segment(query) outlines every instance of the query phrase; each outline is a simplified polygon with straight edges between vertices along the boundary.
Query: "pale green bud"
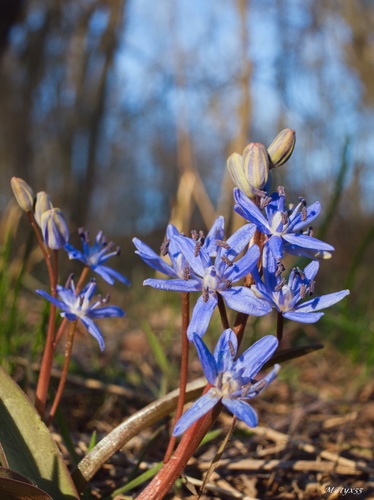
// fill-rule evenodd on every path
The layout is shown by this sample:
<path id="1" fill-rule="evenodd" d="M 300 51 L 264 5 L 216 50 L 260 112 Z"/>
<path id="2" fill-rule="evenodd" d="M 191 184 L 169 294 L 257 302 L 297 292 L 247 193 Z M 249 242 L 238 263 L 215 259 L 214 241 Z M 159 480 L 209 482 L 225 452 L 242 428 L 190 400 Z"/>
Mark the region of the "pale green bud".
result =
<path id="1" fill-rule="evenodd" d="M 290 157 L 294 149 L 296 138 L 295 131 L 291 129 L 287 128 L 279 133 L 268 148 L 268 152 L 270 159 L 270 168 L 275 168 L 280 166 L 286 162 Z"/>
<path id="2" fill-rule="evenodd" d="M 22 179 L 14 176 L 11 180 L 11 187 L 12 189 L 18 204 L 23 211 L 28 212 L 32 212 L 34 203 L 35 196 L 33 191 L 31 187 Z"/>
<path id="3" fill-rule="evenodd" d="M 264 189 L 268 179 L 269 167 L 269 159 L 267 151 L 264 145 L 260 143 L 250 143 L 245 148 L 242 156 L 237 153 L 233 153 L 227 160 L 227 168 L 236 186 L 250 198 L 253 198 L 258 190 Z"/>
<path id="4" fill-rule="evenodd" d="M 42 223 L 41 221 L 43 213 L 53 208 L 53 205 L 50 197 L 48 193 L 47 193 L 43 191 L 37 193 L 36 198 L 34 214 L 35 219 L 40 228 L 42 227 Z"/>
<path id="5" fill-rule="evenodd" d="M 57 250 L 61 248 L 68 242 L 69 238 L 69 231 L 65 220 L 62 211 L 58 208 L 53 208 L 43 213 L 41 217 L 41 227 L 44 240 L 46 244 L 49 248 L 53 250 Z"/>

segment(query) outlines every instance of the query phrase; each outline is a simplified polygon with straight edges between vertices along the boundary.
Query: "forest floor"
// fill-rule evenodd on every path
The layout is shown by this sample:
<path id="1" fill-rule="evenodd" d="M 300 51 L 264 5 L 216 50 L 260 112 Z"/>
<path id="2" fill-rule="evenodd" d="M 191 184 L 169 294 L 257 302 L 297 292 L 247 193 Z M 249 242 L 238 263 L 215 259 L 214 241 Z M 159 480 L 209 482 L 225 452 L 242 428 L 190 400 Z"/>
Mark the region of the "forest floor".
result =
<path id="1" fill-rule="evenodd" d="M 251 430 L 239 420 L 219 462 L 206 485 L 203 493 L 198 493 L 205 475 L 232 423 L 232 416 L 224 411 L 212 429 L 221 429 L 221 433 L 199 448 L 185 469 L 183 478 L 176 483 L 166 499 L 244 499 L 248 500 L 335 499 L 374 499 L 374 382 L 364 367 L 352 363 L 332 346 L 290 362 L 282 374 L 253 403 L 259 417 L 259 426 Z M 100 385 L 96 388 L 75 382 L 67 386 L 62 406 L 75 439 L 78 456 L 85 454 L 93 429 L 97 431 L 99 439 L 130 415 L 152 400 L 148 388 L 127 389 L 127 397 L 123 397 L 114 385 Z M 169 418 L 162 423 L 137 435 L 96 474 L 85 498 L 117 500 L 135 498 L 145 484 L 124 494 L 112 495 L 114 491 L 126 484 L 130 479 L 162 461 L 171 425 Z M 138 344 L 133 353 L 126 344 L 126 352 L 122 354 L 122 360 L 127 369 L 143 349 Z M 147 363 L 145 355 L 141 372 L 144 379 L 156 377 L 155 369 Z M 63 452 L 67 454 L 61 439 L 56 435 Z"/>

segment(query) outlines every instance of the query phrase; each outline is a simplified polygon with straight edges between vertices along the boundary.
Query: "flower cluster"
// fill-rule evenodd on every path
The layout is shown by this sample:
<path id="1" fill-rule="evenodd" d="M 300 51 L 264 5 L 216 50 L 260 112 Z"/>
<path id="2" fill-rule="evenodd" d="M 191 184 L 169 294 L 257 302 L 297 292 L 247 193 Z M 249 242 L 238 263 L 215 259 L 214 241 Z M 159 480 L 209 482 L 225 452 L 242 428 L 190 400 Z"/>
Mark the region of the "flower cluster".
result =
<path id="1" fill-rule="evenodd" d="M 62 249 L 66 251 L 70 259 L 76 259 L 81 261 L 87 269 L 91 269 L 100 276 L 108 283 L 113 285 L 115 279 L 129 286 L 129 281 L 123 275 L 104 264 L 109 258 L 119 255 L 120 251 L 118 246 L 113 252 L 114 242 L 107 242 L 101 231 L 97 235 L 94 244 L 90 246 L 88 232 L 79 228 L 79 233 L 83 246 L 83 252 L 76 249 L 69 243 L 70 234 L 62 210 L 54 207 L 50 195 L 44 191 L 40 191 L 35 195 L 31 187 L 23 179 L 12 177 L 11 186 L 19 206 L 28 213 L 35 225 L 34 229 L 40 228 L 44 243 L 43 250 L 49 259 L 49 255 L 47 249 L 55 251 Z M 61 310 L 61 316 L 70 321 L 80 320 L 85 326 L 90 334 L 98 341 L 100 348 L 104 349 L 104 338 L 93 320 L 108 317 L 122 317 L 126 313 L 119 307 L 106 305 L 109 300 L 109 295 L 105 298 L 100 297 L 91 304 L 92 300 L 97 288 L 96 282 L 92 280 L 81 291 L 75 288 L 74 282 L 71 275 L 65 287 L 57 285 L 56 289 L 60 299 L 42 290 L 35 291 Z M 52 269 L 52 273 L 57 275 L 57 269 Z"/>
<path id="2" fill-rule="evenodd" d="M 183 235 L 171 224 L 167 228 L 165 241 L 161 248 L 162 258 L 137 238 L 133 240 L 139 255 L 149 265 L 170 278 L 166 279 L 147 278 L 143 284 L 158 289 L 188 293 L 201 292 L 192 311 L 191 320 L 187 329 L 188 339 L 194 344 L 211 389 L 194 403 L 192 407 L 181 417 L 174 429 L 174 435 L 179 435 L 219 402 L 250 426 L 257 426 L 257 416 L 247 401 L 264 389 L 275 377 L 279 370 L 278 364 L 267 376 L 258 381 L 254 378 L 278 347 L 278 339 L 274 336 L 264 336 L 236 360 L 238 345 L 237 338 L 232 329 L 226 329 L 221 336 L 212 356 L 202 339 L 207 329 L 216 306 L 227 307 L 245 315 L 262 316 L 274 309 L 282 316 L 290 320 L 307 323 L 315 322 L 324 314 L 320 311 L 336 303 L 349 294 L 348 289 L 318 297 L 313 297 L 316 275 L 319 268 L 318 259 L 329 259 L 334 248 L 329 244 L 315 238 L 310 224 L 320 214 L 321 208 L 319 201 L 308 206 L 304 198 L 300 197 L 297 206 L 286 207 L 286 190 L 281 186 L 273 193 L 267 193 L 270 171 L 286 162 L 291 155 L 295 144 L 295 132 L 286 128 L 274 140 L 268 148 L 259 143 L 251 143 L 244 149 L 243 156 L 233 152 L 226 164 L 236 186 L 234 190 L 234 210 L 246 220 L 242 227 L 225 240 L 223 217 L 218 217 L 205 238 L 203 233 L 194 231 L 190 237 Z M 287 280 L 283 277 L 285 268 L 282 262 L 285 253 L 313 259 L 304 269 L 293 268 Z M 246 277 L 251 277 L 245 283 L 255 283 L 248 287 L 241 280 Z M 168 255 L 170 260 L 170 265 L 163 259 Z M 261 249 L 254 241 L 262 242 Z"/>

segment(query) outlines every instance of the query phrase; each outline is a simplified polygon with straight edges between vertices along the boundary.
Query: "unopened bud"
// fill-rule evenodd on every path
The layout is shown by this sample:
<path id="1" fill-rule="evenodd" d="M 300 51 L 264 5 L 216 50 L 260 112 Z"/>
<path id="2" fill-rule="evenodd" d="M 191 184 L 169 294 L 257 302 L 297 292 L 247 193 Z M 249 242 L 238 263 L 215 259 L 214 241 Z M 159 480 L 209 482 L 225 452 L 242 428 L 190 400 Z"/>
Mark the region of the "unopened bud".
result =
<path id="1" fill-rule="evenodd" d="M 36 198 L 34 216 L 36 221 L 40 228 L 41 226 L 42 228 L 41 221 L 43 213 L 53 208 L 53 205 L 50 196 L 46 192 L 42 191 L 37 193 Z"/>
<path id="2" fill-rule="evenodd" d="M 46 244 L 49 248 L 53 250 L 57 250 L 63 247 L 68 242 L 69 238 L 69 231 L 65 220 L 62 211 L 58 208 L 53 208 L 43 213 L 41 217 L 41 227 L 43 235 L 44 240 Z"/>
<path id="3" fill-rule="evenodd" d="M 269 159 L 267 151 L 264 145 L 260 143 L 250 143 L 245 148 L 242 156 L 237 153 L 233 153 L 227 160 L 227 167 L 232 178 L 236 186 L 249 197 L 253 198 L 256 191 L 264 189 L 268 179 L 269 167 Z"/>
<path id="4" fill-rule="evenodd" d="M 270 168 L 275 168 L 280 166 L 286 162 L 290 157 L 294 149 L 296 138 L 295 131 L 291 129 L 287 128 L 279 133 L 268 148 L 268 152 L 270 159 Z"/>
<path id="5" fill-rule="evenodd" d="M 22 179 L 14 176 L 11 180 L 11 186 L 16 199 L 18 204 L 20 208 L 26 212 L 32 212 L 34 203 L 35 196 L 33 191 L 31 187 Z"/>

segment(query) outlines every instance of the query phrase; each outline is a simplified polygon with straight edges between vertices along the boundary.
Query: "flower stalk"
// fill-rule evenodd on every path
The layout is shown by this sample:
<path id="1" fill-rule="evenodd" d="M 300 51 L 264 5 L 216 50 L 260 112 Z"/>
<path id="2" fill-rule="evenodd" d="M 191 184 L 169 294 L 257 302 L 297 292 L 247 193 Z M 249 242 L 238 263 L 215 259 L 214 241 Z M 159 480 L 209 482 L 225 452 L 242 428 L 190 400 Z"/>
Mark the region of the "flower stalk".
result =
<path id="1" fill-rule="evenodd" d="M 185 402 L 188 370 L 189 346 L 189 341 L 187 335 L 187 330 L 189 323 L 189 312 L 190 294 L 187 292 L 181 292 L 182 314 L 182 321 L 181 342 L 182 348 L 180 372 L 179 393 L 178 402 L 174 419 L 174 425 L 182 415 Z M 175 447 L 176 437 L 172 435 L 169 442 L 163 461 L 165 465 L 169 461 Z"/>
<path id="2" fill-rule="evenodd" d="M 47 420 L 47 426 L 49 426 L 53 420 L 59 404 L 65 385 L 67 378 L 69 365 L 70 363 L 72 351 L 77 320 L 70 323 L 68 333 L 65 349 L 64 363 L 61 376 L 56 394 Z"/>

